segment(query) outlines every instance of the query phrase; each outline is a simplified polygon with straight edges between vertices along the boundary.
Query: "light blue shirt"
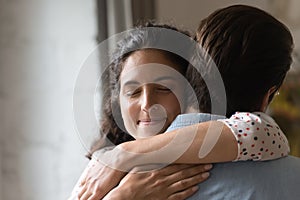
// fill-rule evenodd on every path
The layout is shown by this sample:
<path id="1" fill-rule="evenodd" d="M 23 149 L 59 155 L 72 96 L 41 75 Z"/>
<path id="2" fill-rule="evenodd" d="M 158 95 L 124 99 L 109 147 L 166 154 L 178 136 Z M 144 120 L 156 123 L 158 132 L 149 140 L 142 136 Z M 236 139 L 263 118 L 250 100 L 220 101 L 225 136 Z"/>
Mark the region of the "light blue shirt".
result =
<path id="1" fill-rule="evenodd" d="M 190 200 L 260 200 L 296 200 L 300 199 L 300 158 L 290 156 L 270 161 L 260 161 L 256 162 L 252 161 L 246 161 L 215 164 L 212 170 L 209 179 L 199 185 L 200 188 L 198 192 L 191 197 Z M 168 129 L 168 131 L 182 127 L 205 121 L 219 119 L 225 117 L 200 113 L 194 113 L 190 114 L 179 115 Z"/>

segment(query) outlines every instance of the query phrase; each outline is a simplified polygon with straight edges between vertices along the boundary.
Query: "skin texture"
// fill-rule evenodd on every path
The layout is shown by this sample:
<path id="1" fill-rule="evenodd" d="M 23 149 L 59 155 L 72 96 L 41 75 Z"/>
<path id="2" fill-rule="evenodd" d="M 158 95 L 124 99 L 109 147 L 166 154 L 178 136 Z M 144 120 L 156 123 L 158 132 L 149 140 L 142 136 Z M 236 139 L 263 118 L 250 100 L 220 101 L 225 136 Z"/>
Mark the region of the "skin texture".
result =
<path id="1" fill-rule="evenodd" d="M 122 180 L 119 185 L 106 195 L 104 199 L 119 199 L 117 200 L 126 199 L 136 199 L 134 200 L 143 199 L 166 199 L 170 200 L 181 199 L 185 199 L 195 193 L 198 189 L 197 183 L 206 180 L 209 175 L 208 171 L 207 173 L 201 173 L 210 169 L 212 165 L 172 165 L 159 170 L 157 170 L 144 173 L 130 173 L 125 176 Z M 160 191 L 164 191 L 163 193 Z"/>
<path id="2" fill-rule="evenodd" d="M 195 193 L 198 188 L 196 185 L 201 182 L 206 180 L 209 176 L 208 170 L 212 169 L 212 165 L 171 165 L 158 170 L 153 170 L 145 172 L 144 169 L 137 167 L 125 176 L 117 187 L 111 186 L 115 183 L 114 180 L 123 175 L 119 172 L 114 173 L 115 176 L 105 177 L 105 174 L 112 175 L 106 171 L 111 169 L 106 167 L 105 167 L 96 161 L 92 160 L 88 169 L 87 167 L 83 174 L 93 174 L 90 179 L 85 179 L 90 182 L 100 187 L 96 187 L 94 191 L 87 187 L 87 190 L 82 190 L 79 194 L 79 199 L 100 199 L 105 195 L 104 199 L 115 199 L 119 200 L 124 199 L 161 199 L 163 196 L 163 199 L 185 199 Z M 108 187 L 111 187 L 111 191 L 106 195 L 107 191 L 100 186 L 104 184 Z M 84 186 L 85 182 L 82 182 L 80 188 Z M 102 174 L 101 178 L 97 176 L 98 174 Z M 164 190 L 164 194 L 158 192 Z M 108 181 L 102 181 L 100 180 L 110 180 Z"/>
<path id="3" fill-rule="evenodd" d="M 163 54 L 157 50 L 141 50 L 131 54 L 124 64 L 120 79 L 120 84 L 121 88 L 120 95 L 120 105 L 122 116 L 126 130 L 134 137 L 137 139 L 152 136 L 164 132 L 171 123 L 181 113 L 182 108 L 178 99 L 183 99 L 182 81 L 178 81 L 182 75 L 177 70 L 181 68 L 173 63 Z"/>
<path id="4" fill-rule="evenodd" d="M 101 156 L 105 161 L 108 164 L 112 157 L 114 163 L 110 163 L 110 166 L 114 166 L 115 169 L 106 166 L 104 167 L 98 166 L 88 169 L 89 172 L 82 176 L 81 191 L 79 195 L 80 199 L 98 199 L 102 198 L 117 185 L 126 174 L 119 169 L 126 170 L 134 168 L 132 167 L 156 163 L 186 163 L 195 164 L 217 162 L 233 161 L 237 156 L 237 143 L 230 129 L 221 122 L 213 121 L 198 124 L 148 138 L 138 140 L 129 142 L 123 143 L 113 150 L 101 152 Z M 210 126 L 219 127 L 220 129 L 214 128 L 213 131 L 208 133 L 211 137 L 207 140 L 210 142 L 217 134 L 219 139 L 216 139 L 216 143 L 208 154 L 202 158 L 199 157 L 199 152 L 206 139 L 205 138 L 207 131 Z M 190 133 L 195 133 L 194 137 L 189 138 Z M 169 149 L 163 149 L 167 146 Z M 164 186 L 160 185 L 162 190 Z"/>

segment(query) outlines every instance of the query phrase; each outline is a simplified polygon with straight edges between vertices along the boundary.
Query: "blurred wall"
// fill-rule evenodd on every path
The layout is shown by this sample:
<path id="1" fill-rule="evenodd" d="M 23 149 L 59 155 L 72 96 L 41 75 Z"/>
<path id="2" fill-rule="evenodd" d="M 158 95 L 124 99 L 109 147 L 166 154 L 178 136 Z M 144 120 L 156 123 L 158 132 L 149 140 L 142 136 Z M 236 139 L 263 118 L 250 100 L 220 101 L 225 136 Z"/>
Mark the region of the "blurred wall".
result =
<path id="1" fill-rule="evenodd" d="M 74 83 L 81 64 L 95 46 L 96 32 L 96 13 L 94 1 L 72 0 L 14 0 L 10 1 L 0 0 L 0 79 L 1 83 L 0 94 L 1 129 L 0 180 L 0 199 L 7 200 L 47 200 L 66 199 L 77 180 L 87 161 L 84 157 L 85 152 L 75 132 L 72 109 L 72 95 Z"/>

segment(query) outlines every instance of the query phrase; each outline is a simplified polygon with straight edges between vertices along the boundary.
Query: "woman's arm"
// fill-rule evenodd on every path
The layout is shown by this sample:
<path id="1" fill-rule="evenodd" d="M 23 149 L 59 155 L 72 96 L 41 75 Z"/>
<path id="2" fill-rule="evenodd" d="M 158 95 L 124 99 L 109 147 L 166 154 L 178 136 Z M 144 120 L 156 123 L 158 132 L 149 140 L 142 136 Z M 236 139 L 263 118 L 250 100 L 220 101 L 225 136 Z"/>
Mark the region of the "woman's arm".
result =
<path id="1" fill-rule="evenodd" d="M 173 162 L 178 163 L 209 163 L 210 160 L 230 161 L 236 158 L 237 146 L 236 141 L 229 128 L 224 126 L 223 122 L 211 121 L 182 128 L 177 130 L 147 138 L 124 143 L 119 145 L 114 148 L 102 149 L 93 154 L 93 159 L 99 159 L 99 166 L 96 165 L 91 166 L 86 175 L 81 181 L 81 186 L 78 193 L 81 200 L 87 200 L 100 199 L 107 193 L 113 189 L 122 178 L 122 172 L 127 172 L 139 165 L 142 171 L 142 166 L 150 164 L 159 164 L 163 163 L 166 165 Z M 204 155 L 207 151 L 200 151 L 203 153 L 204 157 L 200 159 L 199 155 L 201 144 L 206 144 L 206 146 L 211 147 L 212 151 L 206 155 Z M 106 166 L 100 166 L 104 162 Z M 220 156 L 218 152 L 223 152 Z M 114 181 L 104 184 L 111 180 Z"/>
<path id="2" fill-rule="evenodd" d="M 126 175 L 121 181 L 119 185 L 108 193 L 103 199 L 111 200 L 144 199 L 166 199 L 170 200 L 174 199 L 181 200 L 188 198 L 196 192 L 198 188 L 197 184 L 198 184 L 204 181 L 208 178 L 209 174 L 207 170 L 211 169 L 211 165 L 171 165 L 164 168 L 147 172 L 131 172 Z"/>
<path id="3" fill-rule="evenodd" d="M 73 190 L 71 195 L 67 200 L 73 200 L 77 199 L 84 200 L 102 199 L 105 195 L 105 199 L 114 199 L 118 200 L 125 199 L 142 199 L 156 197 L 160 195 L 166 199 L 184 199 L 190 196 L 196 192 L 196 185 L 206 180 L 209 175 L 208 171 L 212 168 L 212 164 L 200 165 L 172 165 L 159 169 L 149 171 L 145 171 L 145 167 L 150 169 L 155 168 L 152 166 L 136 167 L 126 175 L 126 173 L 106 166 L 94 159 L 92 159 L 87 166 Z M 164 191 L 162 195 L 161 190 Z"/>
<path id="4" fill-rule="evenodd" d="M 287 138 L 273 119 L 269 116 L 263 113 L 252 113 L 245 112 L 241 113 L 237 113 L 230 118 L 217 121 L 210 121 L 181 128 L 171 132 L 136 141 L 128 142 L 120 145 L 125 151 L 120 153 L 124 155 L 124 159 L 132 160 L 128 164 L 141 163 L 193 163 L 210 163 L 223 162 L 237 160 L 270 160 L 279 158 L 288 155 L 290 150 Z"/>
<path id="5" fill-rule="evenodd" d="M 223 122 L 212 121 L 202 123 L 189 126 L 163 134 L 157 135 L 149 138 L 141 139 L 120 144 L 120 148 L 116 148 L 114 152 L 109 153 L 119 155 L 115 157 L 123 158 L 119 161 L 125 167 L 129 169 L 134 166 L 143 164 L 162 163 L 210 163 L 231 161 L 236 159 L 238 150 L 238 144 L 230 128 L 226 127 Z M 123 159 L 125 162 L 121 161 Z"/>
<path id="6" fill-rule="evenodd" d="M 289 151 L 288 143 L 286 138 L 275 122 L 269 117 L 263 115 L 262 119 L 259 114 L 255 115 L 250 113 L 240 113 L 233 116 L 227 121 L 210 121 L 182 128 L 174 131 L 144 139 L 124 143 L 109 151 L 101 150 L 99 152 L 98 158 L 119 170 L 129 170 L 138 165 L 160 163 L 210 163 L 232 161 L 237 159 L 242 160 L 250 159 L 257 160 L 264 160 L 273 159 L 287 155 Z M 98 186 L 88 181 L 83 188 L 94 188 Z M 91 174 L 88 174 L 86 179 L 90 177 Z"/>
<path id="7" fill-rule="evenodd" d="M 104 163 L 108 166 L 92 165 L 88 171 L 89 171 L 81 181 L 81 186 L 78 193 L 81 200 L 87 200 L 100 199 L 111 190 L 113 192 L 108 195 L 117 199 L 117 194 L 121 189 L 113 189 L 122 178 L 122 171 L 129 171 L 138 165 L 142 171 L 142 165 L 161 163 L 165 163 L 166 165 L 173 162 L 178 163 L 209 163 L 210 160 L 230 161 L 236 158 L 237 146 L 236 141 L 229 128 L 225 126 L 222 122 L 212 121 L 186 127 L 163 134 L 144 139 L 124 143 L 117 146 L 113 149 L 109 148 L 107 150 L 104 148 L 98 151 L 92 156 L 102 161 L 100 163 Z M 203 144 L 204 144 L 213 150 L 206 155 L 207 151 L 200 151 L 204 155 L 203 159 L 199 157 L 199 151 Z M 113 184 L 104 184 L 113 179 L 114 186 Z M 218 152 L 223 152 L 219 156 Z"/>

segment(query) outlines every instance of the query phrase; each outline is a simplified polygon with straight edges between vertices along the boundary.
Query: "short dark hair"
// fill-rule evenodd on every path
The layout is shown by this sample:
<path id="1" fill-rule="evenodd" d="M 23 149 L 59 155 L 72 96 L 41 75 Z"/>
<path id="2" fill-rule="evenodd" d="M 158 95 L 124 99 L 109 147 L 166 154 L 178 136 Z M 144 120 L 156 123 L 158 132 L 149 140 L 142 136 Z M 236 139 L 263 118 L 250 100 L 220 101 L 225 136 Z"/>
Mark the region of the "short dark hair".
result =
<path id="1" fill-rule="evenodd" d="M 234 5 L 216 11 L 201 21 L 196 34 L 196 40 L 208 53 L 214 61 L 219 70 L 224 82 L 227 99 L 227 109 L 226 113 L 227 117 L 231 116 L 235 111 L 246 111 L 251 112 L 259 110 L 264 96 L 269 89 L 275 85 L 277 90 L 282 84 L 292 62 L 293 39 L 291 34 L 287 27 L 269 14 L 264 11 L 254 7 L 243 5 Z M 210 112 L 210 99 L 208 91 L 202 78 L 200 77 L 195 77 L 194 69 L 189 69 L 187 75 L 193 85 L 198 91 L 200 108 L 205 112 Z M 274 92 L 271 96 L 270 100 L 273 98 Z"/>

